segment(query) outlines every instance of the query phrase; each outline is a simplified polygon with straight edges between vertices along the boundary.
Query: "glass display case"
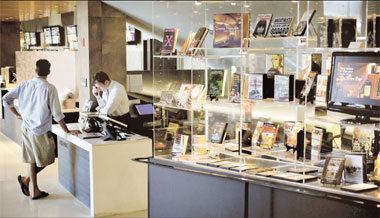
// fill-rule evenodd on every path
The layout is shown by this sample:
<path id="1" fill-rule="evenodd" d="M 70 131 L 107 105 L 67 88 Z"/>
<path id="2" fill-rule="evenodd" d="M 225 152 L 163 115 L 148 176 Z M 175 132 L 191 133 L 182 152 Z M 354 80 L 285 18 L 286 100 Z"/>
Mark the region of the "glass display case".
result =
<path id="1" fill-rule="evenodd" d="M 153 34 L 162 38 L 162 52 L 154 55 L 152 94 L 157 114 L 155 118 L 161 122 L 160 127 L 154 127 L 154 159 L 165 160 L 205 170 L 261 181 L 267 181 L 376 202 L 380 202 L 380 194 L 376 178 L 379 171 L 376 160 L 379 147 L 379 113 L 374 111 L 372 118 L 373 124 L 365 124 L 357 120 L 353 122 L 342 122 L 354 115 L 331 110 L 331 85 L 340 79 L 331 75 L 351 70 L 353 80 L 360 78 L 364 83 L 356 83 L 359 89 L 363 85 L 363 92 L 356 98 L 368 98 L 373 91 L 371 110 L 379 109 L 380 101 L 378 97 L 380 72 L 379 48 L 368 47 L 368 19 L 371 11 L 380 12 L 366 1 L 359 2 L 287 1 L 204 1 L 178 2 L 153 2 Z M 367 52 L 377 55 L 377 59 L 365 64 L 371 68 L 364 77 L 356 76 L 355 70 L 361 71 L 364 65 L 353 67 L 350 61 L 346 61 L 347 68 L 342 69 L 337 66 L 336 54 L 354 53 L 360 55 Z M 369 78 L 365 86 L 365 76 Z M 348 95 L 354 94 L 346 90 Z"/>

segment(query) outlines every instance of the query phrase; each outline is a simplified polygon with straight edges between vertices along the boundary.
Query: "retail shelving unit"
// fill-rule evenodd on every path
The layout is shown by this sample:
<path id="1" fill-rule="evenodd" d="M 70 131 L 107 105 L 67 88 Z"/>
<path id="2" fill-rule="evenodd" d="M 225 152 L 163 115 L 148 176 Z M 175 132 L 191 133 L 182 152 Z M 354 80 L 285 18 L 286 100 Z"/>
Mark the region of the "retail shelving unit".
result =
<path id="1" fill-rule="evenodd" d="M 325 158 L 330 156 L 341 157 L 352 153 L 347 146 L 347 138 L 352 137 L 352 128 L 339 121 L 351 117 L 348 115 L 324 110 L 324 116 L 316 113 L 316 106 L 308 101 L 307 96 L 303 103 L 299 103 L 296 94 L 296 80 L 301 80 L 303 76 L 302 55 L 316 53 L 321 55 L 320 74 L 327 75 L 330 67 L 327 57 L 336 51 L 352 52 L 359 51 L 379 52 L 379 48 L 367 48 L 367 20 L 369 8 L 368 2 L 352 2 L 328 3 L 321 1 L 216 1 L 174 2 L 162 1 L 153 3 L 153 34 L 163 35 L 163 28 L 178 28 L 180 33 L 177 45 L 178 51 L 189 31 L 195 32 L 203 26 L 210 29 L 201 48 L 190 48 L 189 55 L 171 54 L 153 56 L 156 63 L 163 59 L 173 58 L 177 60 L 177 68 L 183 71 L 161 69 L 153 71 L 153 89 L 152 94 L 155 98 L 154 104 L 160 115 L 155 117 L 162 120 L 161 127 L 154 128 L 154 158 L 136 160 L 149 163 L 149 212 L 151 217 L 169 216 L 182 217 L 256 217 L 297 216 L 301 217 L 344 216 L 379 216 L 380 188 L 358 193 L 348 192 L 340 188 L 349 184 L 344 180 L 338 185 L 321 184 L 321 179 Z M 293 91 L 293 101 L 277 101 L 272 98 L 254 100 L 244 96 L 244 76 L 258 73 L 265 74 L 267 70 L 266 63 L 270 54 L 283 54 L 283 75 L 294 75 Z M 354 17 L 358 20 L 356 42 L 362 42 L 364 48 L 321 48 L 319 26 L 324 17 Z M 272 18 L 293 16 L 295 20 L 293 31 L 304 13 L 317 10 L 304 35 L 275 38 L 268 37 L 258 39 L 252 36 L 258 14 L 272 14 Z M 214 14 L 249 13 L 249 38 L 240 37 L 240 46 L 232 48 L 213 48 L 213 38 L 215 37 Z M 202 86 L 207 90 L 209 75 L 214 70 L 225 70 L 224 96 L 220 96 L 218 101 L 189 96 L 187 104 L 181 104 L 179 90 L 182 84 L 187 84 L 191 87 Z M 237 130 L 254 131 L 258 121 L 278 125 L 279 129 L 273 147 L 269 149 L 263 148 L 251 142 L 251 138 L 245 143 L 244 131 Z M 308 157 L 310 146 L 308 135 L 314 127 L 322 128 L 331 133 L 334 140 L 330 141 L 332 151 L 322 154 L 316 159 Z M 296 152 L 286 150 L 284 138 L 284 125 L 286 121 L 301 122 L 304 134 Z M 313 173 L 300 172 L 300 180 L 294 181 L 262 176 L 252 170 L 246 170 L 246 165 L 255 168 L 268 168 L 282 172 L 304 168 L 313 169 Z M 232 80 L 236 72 L 240 75 L 240 99 L 238 103 L 231 103 Z M 223 143 L 215 143 L 214 134 L 223 123 L 227 124 Z M 163 102 L 162 91 L 172 91 L 173 101 Z M 236 168 L 219 166 L 215 160 L 232 162 Z M 244 20 L 241 16 L 241 36 L 243 33 Z M 375 159 L 367 154 L 368 164 Z M 305 179 L 308 175 L 316 177 L 311 180 Z M 167 21 L 167 16 L 173 21 L 163 25 Z M 243 42 L 249 42 L 249 46 L 245 47 Z M 374 129 L 379 130 L 378 124 Z"/>

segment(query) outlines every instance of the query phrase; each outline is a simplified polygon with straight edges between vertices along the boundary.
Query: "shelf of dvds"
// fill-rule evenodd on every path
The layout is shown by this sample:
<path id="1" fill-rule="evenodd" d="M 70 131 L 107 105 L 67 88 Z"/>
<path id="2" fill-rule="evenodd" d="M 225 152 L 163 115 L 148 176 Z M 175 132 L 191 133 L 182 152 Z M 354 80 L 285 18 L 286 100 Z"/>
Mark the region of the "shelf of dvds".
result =
<path id="1" fill-rule="evenodd" d="M 163 125 L 155 134 L 154 157 L 148 160 L 154 170 L 163 164 L 170 168 L 170 173 L 182 175 L 188 170 L 206 172 L 215 175 L 246 181 L 255 181 L 249 185 L 270 183 L 272 188 L 281 187 L 305 195 L 319 195 L 336 208 L 347 208 L 347 204 L 331 199 L 328 194 L 333 194 L 333 198 L 365 202 L 367 213 L 379 215 L 379 211 L 374 212 L 373 204 L 380 203 L 380 188 L 355 195 L 344 188 L 353 183 L 365 184 L 375 182 L 368 179 L 375 173 L 374 164 L 379 148 L 372 138 L 379 125 L 343 125 L 341 120 L 353 117 L 341 112 L 326 111 L 331 108 L 328 101 L 330 88 L 339 80 L 328 77 L 338 73 L 336 53 L 347 53 L 370 52 L 378 55 L 379 48 L 367 48 L 367 32 L 368 2 L 361 2 L 362 12 L 352 11 L 347 5 L 359 3 L 342 2 L 348 10 L 340 10 L 332 15 L 326 7 L 331 7 L 330 2 L 317 1 L 239 2 L 207 2 L 197 1 L 182 3 L 188 14 L 193 10 L 189 23 L 176 23 L 165 28 L 174 28 L 189 34 L 182 47 L 180 55 L 155 55 L 154 59 L 173 58 L 181 59 L 181 69 L 188 70 L 177 74 L 163 68 L 157 73 L 153 72 L 153 91 L 161 97 L 153 104 L 161 109 Z M 364 73 L 357 76 L 350 68 L 362 69 L 354 65 L 363 62 L 342 62 L 348 66 L 340 70 L 358 77 L 367 76 L 369 80 L 358 98 L 375 96 L 376 79 L 380 72 L 379 59 L 368 59 Z M 156 2 L 152 5 L 160 9 L 154 10 L 155 23 L 161 23 L 159 14 L 170 14 L 174 21 L 179 15 L 170 9 L 179 7 L 178 2 Z M 177 180 L 189 185 L 184 179 L 172 177 L 164 181 L 166 189 L 159 190 L 151 186 L 153 193 L 169 192 L 174 187 L 179 188 Z M 366 107 L 373 115 L 380 102 L 372 101 L 370 107 Z M 184 78 L 183 83 L 166 86 L 170 82 Z M 172 197 L 167 203 L 175 201 L 182 202 L 180 197 Z M 348 18 L 356 17 L 356 21 L 349 26 Z M 212 184 L 200 183 L 195 183 L 212 189 Z M 354 26 L 354 37 L 346 31 Z M 190 202 L 184 201 L 179 208 L 186 211 L 184 204 Z M 330 30 L 324 32 L 325 25 L 329 25 Z M 202 217 L 216 214 L 202 213 Z M 361 172 L 352 174 L 352 168 Z M 191 191 L 181 191 L 193 196 Z M 176 216 L 187 216 L 179 212 Z M 348 95 L 356 94 L 347 90 Z M 176 109 L 171 113 L 167 108 Z M 156 211 L 155 216 L 163 215 Z M 164 34 L 164 46 L 167 39 Z M 364 209 L 358 209 L 365 215 Z M 220 187 L 221 192 L 226 187 Z"/>

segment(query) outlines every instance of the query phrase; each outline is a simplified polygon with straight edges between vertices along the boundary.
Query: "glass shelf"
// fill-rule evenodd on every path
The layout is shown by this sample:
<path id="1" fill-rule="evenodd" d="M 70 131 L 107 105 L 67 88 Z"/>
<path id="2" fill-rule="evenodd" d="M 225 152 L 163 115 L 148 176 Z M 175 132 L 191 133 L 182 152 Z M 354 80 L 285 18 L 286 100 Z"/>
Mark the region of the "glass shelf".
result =
<path id="1" fill-rule="evenodd" d="M 268 98 L 266 99 L 261 100 L 253 99 L 243 99 L 243 101 L 248 101 L 252 102 L 256 104 L 261 104 L 271 106 L 275 105 L 276 106 L 284 106 L 299 107 L 304 108 L 308 106 L 304 104 L 299 104 L 295 101 L 288 101 L 290 102 L 282 101 L 276 101 L 272 98 Z"/>

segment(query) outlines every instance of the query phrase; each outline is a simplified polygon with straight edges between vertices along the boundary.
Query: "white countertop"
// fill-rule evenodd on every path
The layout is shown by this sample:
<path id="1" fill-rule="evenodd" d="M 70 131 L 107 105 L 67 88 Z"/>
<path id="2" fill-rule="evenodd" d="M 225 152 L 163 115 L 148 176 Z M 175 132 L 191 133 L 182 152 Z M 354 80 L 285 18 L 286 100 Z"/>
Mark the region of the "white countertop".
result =
<path id="1" fill-rule="evenodd" d="M 79 135 L 74 135 L 65 133 L 61 127 L 60 128 L 59 124 L 56 124 L 52 126 L 52 132 L 58 136 L 82 148 L 90 152 L 94 146 L 103 146 L 110 145 L 127 144 L 133 142 L 144 140 L 150 140 L 148 141 L 152 140 L 146 137 L 143 137 L 136 140 L 127 140 L 129 139 L 122 141 L 104 141 L 103 138 L 82 139 Z M 69 130 L 79 130 L 79 124 L 77 123 L 73 123 L 71 124 L 65 124 L 68 126 Z"/>

